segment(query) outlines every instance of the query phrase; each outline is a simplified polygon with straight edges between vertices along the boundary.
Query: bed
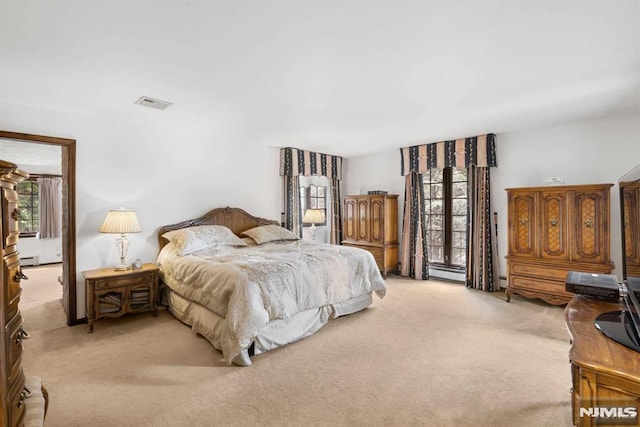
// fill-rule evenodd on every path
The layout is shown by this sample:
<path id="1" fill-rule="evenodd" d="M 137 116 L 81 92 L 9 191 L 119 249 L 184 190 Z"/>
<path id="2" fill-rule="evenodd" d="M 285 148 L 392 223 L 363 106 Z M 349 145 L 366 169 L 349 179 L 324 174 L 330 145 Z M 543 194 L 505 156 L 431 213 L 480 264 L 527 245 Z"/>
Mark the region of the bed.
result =
<path id="1" fill-rule="evenodd" d="M 373 293 L 382 299 L 386 292 L 384 281 L 372 255 L 363 249 L 303 241 L 275 221 L 253 216 L 241 209 L 227 207 L 214 209 L 202 217 L 162 227 L 159 231 L 160 251 L 158 257 L 163 288 L 170 312 L 221 351 L 226 361 L 238 365 L 251 365 L 251 357 L 310 336 L 331 320 L 365 309 L 373 303 Z"/>

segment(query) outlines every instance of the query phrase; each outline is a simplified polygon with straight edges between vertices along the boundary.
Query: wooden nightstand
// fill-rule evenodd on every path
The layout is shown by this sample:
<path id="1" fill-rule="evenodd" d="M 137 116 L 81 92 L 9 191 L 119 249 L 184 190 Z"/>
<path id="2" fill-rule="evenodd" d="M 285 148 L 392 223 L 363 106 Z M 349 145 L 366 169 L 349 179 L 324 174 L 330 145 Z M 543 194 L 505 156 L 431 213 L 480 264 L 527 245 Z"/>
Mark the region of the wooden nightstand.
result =
<path id="1" fill-rule="evenodd" d="M 117 271 L 112 267 L 83 272 L 86 290 L 86 311 L 89 327 L 89 333 L 93 332 L 94 321 L 101 318 L 118 317 L 128 313 L 135 313 L 153 311 L 153 316 L 158 316 L 157 293 L 158 293 L 159 267 L 153 263 L 143 264 L 142 269 L 121 271 Z"/>

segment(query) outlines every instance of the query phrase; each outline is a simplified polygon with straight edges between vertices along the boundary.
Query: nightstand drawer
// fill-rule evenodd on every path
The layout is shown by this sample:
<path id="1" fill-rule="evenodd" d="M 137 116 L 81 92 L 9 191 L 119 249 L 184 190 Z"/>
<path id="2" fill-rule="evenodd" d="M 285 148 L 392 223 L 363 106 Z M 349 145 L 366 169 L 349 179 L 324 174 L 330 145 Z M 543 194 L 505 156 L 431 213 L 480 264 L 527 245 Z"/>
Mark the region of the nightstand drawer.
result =
<path id="1" fill-rule="evenodd" d="M 138 275 L 130 277 L 114 277 L 106 279 L 97 280 L 95 285 L 97 290 L 107 289 L 115 287 L 130 286 L 140 285 L 145 284 L 153 284 L 154 278 L 154 273 L 148 273 L 150 274 Z"/>

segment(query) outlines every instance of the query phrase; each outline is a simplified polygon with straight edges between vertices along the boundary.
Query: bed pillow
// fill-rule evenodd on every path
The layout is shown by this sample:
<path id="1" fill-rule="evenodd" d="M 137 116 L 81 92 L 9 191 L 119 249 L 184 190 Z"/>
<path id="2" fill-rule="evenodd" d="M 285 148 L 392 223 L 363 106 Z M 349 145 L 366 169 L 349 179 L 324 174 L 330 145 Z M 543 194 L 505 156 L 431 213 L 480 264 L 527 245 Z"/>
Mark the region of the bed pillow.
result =
<path id="1" fill-rule="evenodd" d="M 247 245 L 227 227 L 219 225 L 204 225 L 202 226 L 197 226 L 171 231 L 163 234 L 163 237 L 172 242 L 176 247 L 181 255 L 186 255 L 209 247 L 230 246 L 239 247 Z"/>
<path id="2" fill-rule="evenodd" d="M 297 235 L 289 230 L 274 224 L 270 224 L 253 228 L 240 233 L 243 236 L 247 236 L 253 239 L 257 244 L 261 244 L 275 241 L 298 240 L 301 238 Z"/>

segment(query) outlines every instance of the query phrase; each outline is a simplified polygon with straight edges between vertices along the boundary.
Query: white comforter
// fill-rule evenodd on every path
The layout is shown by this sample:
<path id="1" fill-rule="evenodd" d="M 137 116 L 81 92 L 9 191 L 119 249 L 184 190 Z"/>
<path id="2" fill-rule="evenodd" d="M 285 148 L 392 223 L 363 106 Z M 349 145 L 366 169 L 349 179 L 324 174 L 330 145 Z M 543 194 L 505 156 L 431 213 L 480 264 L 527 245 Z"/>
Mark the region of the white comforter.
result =
<path id="1" fill-rule="evenodd" d="M 179 257 L 171 244 L 165 246 L 158 257 L 165 283 L 175 292 L 206 307 L 225 319 L 221 342 L 224 357 L 229 363 L 251 344 L 262 328 L 271 320 L 283 319 L 302 311 L 342 302 L 366 293 L 375 292 L 381 299 L 387 291 L 372 254 L 364 250 L 343 246 L 313 243 L 298 240 L 238 248 L 227 247 L 206 249 L 191 255 Z"/>

